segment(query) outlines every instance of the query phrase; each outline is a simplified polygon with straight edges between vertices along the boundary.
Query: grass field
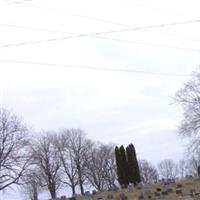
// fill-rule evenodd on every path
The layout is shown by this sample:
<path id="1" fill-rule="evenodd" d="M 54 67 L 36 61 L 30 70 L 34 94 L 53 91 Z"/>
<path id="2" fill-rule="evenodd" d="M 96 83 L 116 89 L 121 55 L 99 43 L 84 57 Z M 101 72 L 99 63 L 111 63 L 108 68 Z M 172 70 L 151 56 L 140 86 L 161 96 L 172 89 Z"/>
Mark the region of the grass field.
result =
<path id="1" fill-rule="evenodd" d="M 174 190 L 166 195 L 162 195 L 159 197 L 155 197 L 154 192 L 156 192 L 157 188 L 162 188 L 160 189 L 164 190 L 164 188 L 163 184 L 156 184 L 143 187 L 140 189 L 134 189 L 133 192 L 130 192 L 126 189 L 115 191 L 104 192 L 103 195 L 103 199 L 106 200 L 110 200 L 107 198 L 110 193 L 114 198 L 114 200 L 120 200 L 119 196 L 122 192 L 123 193 L 128 197 L 128 200 L 137 200 L 140 198 L 138 197 L 142 195 L 145 197 L 141 199 L 149 199 L 146 193 L 146 196 L 145 193 L 147 190 L 149 194 L 150 192 L 151 199 L 156 199 L 175 200 L 179 199 L 188 200 L 193 199 L 197 200 L 199 199 L 200 200 L 200 196 L 190 197 L 190 195 L 189 195 L 191 190 L 195 190 L 197 194 L 198 193 L 200 192 L 200 180 L 194 179 L 189 179 L 191 180 L 184 181 L 177 183 L 173 183 L 169 186 Z M 97 200 L 97 196 L 93 195 L 89 196 L 91 197 L 85 197 L 83 196 L 78 198 L 78 200 L 86 200 L 90 199 L 93 200 Z M 177 184 L 182 184 L 182 189 L 181 187 L 182 193 L 182 195 L 177 195 L 175 191 L 176 191 Z"/>

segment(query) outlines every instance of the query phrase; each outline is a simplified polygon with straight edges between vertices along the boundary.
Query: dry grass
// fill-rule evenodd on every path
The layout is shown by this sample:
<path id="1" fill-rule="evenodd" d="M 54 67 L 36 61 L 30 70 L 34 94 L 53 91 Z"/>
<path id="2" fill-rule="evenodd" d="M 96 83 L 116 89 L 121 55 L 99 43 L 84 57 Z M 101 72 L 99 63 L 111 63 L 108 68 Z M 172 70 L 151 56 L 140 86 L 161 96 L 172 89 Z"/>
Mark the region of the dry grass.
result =
<path id="1" fill-rule="evenodd" d="M 182 191 L 183 196 L 181 197 L 175 194 L 176 187 L 177 183 L 172 184 L 171 186 L 173 190 L 173 192 L 160 198 L 166 200 L 176 200 L 181 199 L 186 200 L 190 200 L 189 195 L 191 189 L 195 189 L 197 191 L 195 192 L 200 192 L 200 180 L 191 179 L 186 181 L 181 182 L 182 186 L 183 184 Z M 144 194 L 144 190 L 148 190 L 152 192 L 152 195 L 156 190 L 156 188 L 163 188 L 162 184 L 155 184 L 141 189 L 135 189 L 134 192 L 128 192 L 128 190 L 121 190 L 114 192 L 104 192 L 103 197 L 104 195 L 104 200 L 108 200 L 107 198 L 108 194 L 112 194 L 116 200 L 119 200 L 119 197 L 120 193 L 124 193 L 128 198 L 128 200 L 138 200 L 138 196 Z M 87 200 L 89 199 L 83 196 L 81 197 L 79 197 L 78 200 Z M 97 200 L 96 196 L 92 194 L 91 199 L 93 200 Z M 200 197 L 196 197 L 192 199 L 199 200 L 200 200 Z M 144 200 L 146 200 L 149 198 L 145 197 Z M 152 196 L 153 197 L 154 195 L 153 194 Z M 151 198 L 153 199 L 155 198 Z"/>

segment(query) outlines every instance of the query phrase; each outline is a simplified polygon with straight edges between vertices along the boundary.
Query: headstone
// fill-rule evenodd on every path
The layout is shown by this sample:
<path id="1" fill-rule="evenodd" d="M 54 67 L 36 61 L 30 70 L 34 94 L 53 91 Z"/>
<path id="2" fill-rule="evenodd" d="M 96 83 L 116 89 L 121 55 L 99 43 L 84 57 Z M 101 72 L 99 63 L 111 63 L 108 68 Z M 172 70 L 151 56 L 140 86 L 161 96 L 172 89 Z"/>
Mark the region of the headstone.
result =
<path id="1" fill-rule="evenodd" d="M 140 199 L 144 199 L 144 196 L 143 195 L 139 195 L 138 198 L 140 200 Z"/>
<path id="2" fill-rule="evenodd" d="M 123 193 L 122 193 L 119 195 L 120 199 L 121 200 L 128 200 L 128 197 Z"/>
<path id="3" fill-rule="evenodd" d="M 168 184 L 164 186 L 164 190 L 162 191 L 169 193 L 173 192 L 173 190 L 170 184 Z"/>
<path id="4" fill-rule="evenodd" d="M 176 190 L 176 194 L 181 195 L 182 193 L 182 192 L 181 188 L 177 188 Z"/>
<path id="5" fill-rule="evenodd" d="M 132 184 L 128 186 L 128 192 L 132 193 L 134 190 L 134 186 Z"/>
<path id="6" fill-rule="evenodd" d="M 144 196 L 147 196 L 152 195 L 152 194 L 151 190 L 144 188 L 143 192 Z"/>
<path id="7" fill-rule="evenodd" d="M 101 193 L 97 193 L 96 198 L 97 196 L 97 200 L 103 200 L 103 194 Z"/>
<path id="8" fill-rule="evenodd" d="M 60 200 L 67 200 L 66 196 L 62 196 L 61 195 Z"/>
<path id="9" fill-rule="evenodd" d="M 90 191 L 86 191 L 85 194 L 87 196 L 91 195 L 90 194 Z"/>
<path id="10" fill-rule="evenodd" d="M 176 188 L 182 188 L 184 186 L 181 184 L 177 184 Z"/>
<path id="11" fill-rule="evenodd" d="M 191 189 L 190 191 L 190 195 L 191 197 L 195 197 L 196 193 L 196 190 L 195 189 Z"/>
<path id="12" fill-rule="evenodd" d="M 168 192 L 166 191 L 162 191 L 162 193 L 160 194 L 164 195 L 168 195 Z"/>
<path id="13" fill-rule="evenodd" d="M 160 188 L 156 188 L 156 189 L 157 192 L 161 192 L 163 190 Z"/>
<path id="14" fill-rule="evenodd" d="M 158 192 L 156 192 L 154 193 L 155 197 L 160 197 L 162 195 Z"/>
<path id="15" fill-rule="evenodd" d="M 92 192 L 93 195 L 96 195 L 97 193 L 96 189 L 95 191 L 94 189 Z"/>
<path id="16" fill-rule="evenodd" d="M 76 198 L 75 197 L 71 197 L 71 198 L 68 199 L 70 200 L 76 200 Z"/>
<path id="17" fill-rule="evenodd" d="M 111 194 L 108 194 L 107 197 L 108 200 L 113 200 L 114 198 L 115 197 Z"/>

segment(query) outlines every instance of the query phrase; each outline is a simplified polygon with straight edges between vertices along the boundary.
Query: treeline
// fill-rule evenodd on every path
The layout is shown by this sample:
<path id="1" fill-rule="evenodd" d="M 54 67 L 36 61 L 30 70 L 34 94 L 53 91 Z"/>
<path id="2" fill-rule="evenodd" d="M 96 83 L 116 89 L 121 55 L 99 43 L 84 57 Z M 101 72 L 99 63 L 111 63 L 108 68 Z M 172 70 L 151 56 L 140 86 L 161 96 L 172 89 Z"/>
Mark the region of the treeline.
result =
<path id="1" fill-rule="evenodd" d="M 131 183 L 135 185 L 140 182 L 147 183 L 153 183 L 158 181 L 159 177 L 169 179 L 180 177 L 184 178 L 187 174 L 196 176 L 200 158 L 199 154 L 190 156 L 187 160 L 182 160 L 178 165 L 171 160 L 165 160 L 160 162 L 157 169 L 149 162 L 145 160 L 137 160 L 134 146 L 131 144 L 125 149 L 123 146 L 115 148 L 115 144 L 104 144 L 90 140 L 82 130 L 78 129 L 68 129 L 57 132 L 46 132 L 39 134 L 31 134 L 31 132 L 20 118 L 4 109 L 0 109 L 0 191 L 5 189 L 15 184 L 19 184 L 27 195 L 27 199 L 34 200 L 38 200 L 38 195 L 44 191 L 48 191 L 52 199 L 56 197 L 60 188 L 71 188 L 72 194 L 79 193 L 84 194 L 86 186 L 100 191 L 110 189 L 117 186 L 127 187 Z"/>

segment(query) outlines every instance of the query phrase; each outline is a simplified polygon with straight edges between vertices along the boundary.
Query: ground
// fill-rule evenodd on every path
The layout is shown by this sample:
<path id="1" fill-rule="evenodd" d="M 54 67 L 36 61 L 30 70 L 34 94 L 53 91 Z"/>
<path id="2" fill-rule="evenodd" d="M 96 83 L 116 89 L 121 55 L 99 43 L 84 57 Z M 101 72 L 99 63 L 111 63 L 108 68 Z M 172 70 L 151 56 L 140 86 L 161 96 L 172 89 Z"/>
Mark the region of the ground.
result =
<path id="1" fill-rule="evenodd" d="M 188 180 L 175 183 L 173 183 L 169 186 L 173 189 L 173 192 L 169 193 L 166 195 L 161 195 L 161 197 L 157 198 L 157 199 L 170 200 L 175 200 L 179 199 L 186 200 L 194 199 L 196 200 L 200 200 L 200 196 L 192 197 L 189 195 L 192 189 L 196 191 L 196 193 L 200 193 L 200 180 L 198 179 L 190 179 Z M 152 193 L 151 195 L 151 199 L 156 199 L 155 197 L 154 192 L 156 192 L 157 188 L 162 188 L 160 189 L 164 190 L 164 188 L 163 184 L 159 183 L 160 184 L 155 184 L 144 187 L 143 187 L 140 189 L 134 189 L 134 191 L 133 192 L 129 192 L 127 189 L 115 191 L 104 192 L 103 194 L 104 200 L 108 200 L 109 198 L 108 199 L 109 194 L 113 195 L 114 199 L 115 200 L 119 200 L 119 196 L 122 192 L 123 193 L 128 197 L 128 200 L 136 200 L 140 199 L 139 196 L 142 195 L 145 197 L 141 199 L 149 199 L 147 195 L 145 195 L 143 194 L 147 193 L 147 191 Z M 85 197 L 79 197 L 78 200 L 89 200 L 89 199 L 93 200 L 97 200 L 97 196 L 93 195 L 92 194 L 91 198 Z M 182 188 L 180 188 L 182 192 L 182 195 L 177 195 L 175 191 L 178 184 L 182 184 Z"/>

